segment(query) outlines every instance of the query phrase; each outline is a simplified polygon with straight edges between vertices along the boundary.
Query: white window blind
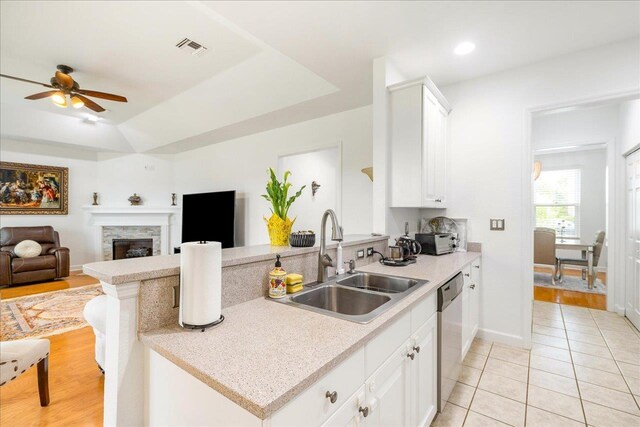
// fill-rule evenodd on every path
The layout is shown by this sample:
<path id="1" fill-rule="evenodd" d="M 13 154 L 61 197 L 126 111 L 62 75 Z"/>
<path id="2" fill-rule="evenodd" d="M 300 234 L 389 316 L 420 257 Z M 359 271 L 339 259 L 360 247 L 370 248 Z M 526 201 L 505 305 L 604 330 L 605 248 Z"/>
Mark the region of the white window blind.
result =
<path id="1" fill-rule="evenodd" d="M 564 169 L 562 170 L 543 170 L 534 185 L 534 196 L 536 227 L 554 228 L 559 236 L 570 237 L 579 237 L 580 226 L 579 222 L 580 216 L 580 169 Z"/>

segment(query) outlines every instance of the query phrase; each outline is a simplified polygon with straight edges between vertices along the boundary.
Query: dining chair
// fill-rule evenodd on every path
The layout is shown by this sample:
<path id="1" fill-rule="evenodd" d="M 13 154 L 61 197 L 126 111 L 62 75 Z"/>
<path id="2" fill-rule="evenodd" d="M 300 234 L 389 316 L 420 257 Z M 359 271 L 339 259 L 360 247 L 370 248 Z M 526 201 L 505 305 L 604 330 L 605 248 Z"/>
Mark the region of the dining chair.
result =
<path id="1" fill-rule="evenodd" d="M 590 290 L 593 286 L 593 283 L 595 279 L 595 268 L 597 267 L 604 243 L 605 237 L 605 231 L 600 230 L 596 232 L 593 246 L 592 265 L 592 270 L 588 272 L 588 259 L 562 258 L 558 258 L 559 274 L 559 282 L 562 282 L 564 274 L 564 266 L 569 265 L 578 266 L 582 271 L 584 281 L 585 273 L 588 280 L 588 286 Z"/>
<path id="2" fill-rule="evenodd" d="M 552 270 L 552 284 L 555 285 L 555 281 L 557 270 L 556 243 L 556 233 L 555 229 L 539 227 L 534 230 L 534 265 L 539 266 L 550 267 Z"/>
<path id="3" fill-rule="evenodd" d="M 23 340 L 7 341 L 0 342 L 0 387 L 14 380 L 19 376 L 35 365 L 37 365 L 37 375 L 40 403 L 43 407 L 48 406 L 50 402 L 48 380 L 48 367 L 50 347 L 50 341 L 47 339 L 27 339 Z"/>

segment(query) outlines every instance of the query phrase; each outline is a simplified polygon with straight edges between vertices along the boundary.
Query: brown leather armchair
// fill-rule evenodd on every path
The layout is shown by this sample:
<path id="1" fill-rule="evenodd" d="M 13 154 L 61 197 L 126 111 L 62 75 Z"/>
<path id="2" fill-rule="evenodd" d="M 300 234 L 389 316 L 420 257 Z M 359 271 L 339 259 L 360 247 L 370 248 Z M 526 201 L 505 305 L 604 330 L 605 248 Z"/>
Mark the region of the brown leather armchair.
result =
<path id="1" fill-rule="evenodd" d="M 51 226 L 42 226 L 40 227 L 4 227 L 0 229 L 0 285 L 13 285 L 55 279 L 69 276 L 69 268 L 70 264 L 69 249 L 60 246 L 59 235 Z M 29 258 L 20 258 L 15 256 L 14 247 L 23 240 L 34 240 L 42 246 L 42 252 L 40 256 Z"/>

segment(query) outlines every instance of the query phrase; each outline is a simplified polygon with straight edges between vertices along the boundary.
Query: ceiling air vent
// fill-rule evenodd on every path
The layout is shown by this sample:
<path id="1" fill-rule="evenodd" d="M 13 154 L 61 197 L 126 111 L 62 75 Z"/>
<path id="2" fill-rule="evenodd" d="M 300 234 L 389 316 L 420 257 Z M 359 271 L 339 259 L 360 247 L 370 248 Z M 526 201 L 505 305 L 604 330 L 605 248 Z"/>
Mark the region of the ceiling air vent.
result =
<path id="1" fill-rule="evenodd" d="M 175 45 L 180 49 L 190 52 L 193 56 L 200 56 L 206 52 L 207 48 L 196 42 L 187 38 L 185 38 Z"/>

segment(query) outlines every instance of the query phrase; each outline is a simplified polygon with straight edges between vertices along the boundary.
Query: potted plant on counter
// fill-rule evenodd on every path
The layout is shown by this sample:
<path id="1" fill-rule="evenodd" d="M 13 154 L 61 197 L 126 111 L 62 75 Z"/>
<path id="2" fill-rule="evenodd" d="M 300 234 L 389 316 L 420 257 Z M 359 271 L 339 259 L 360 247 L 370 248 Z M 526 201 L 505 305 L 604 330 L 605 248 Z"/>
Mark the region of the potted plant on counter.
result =
<path id="1" fill-rule="evenodd" d="M 273 205 L 271 209 L 272 215 L 268 220 L 264 218 L 268 229 L 271 245 L 278 246 L 288 246 L 292 227 L 295 219 L 291 220 L 287 215 L 291 206 L 296 199 L 301 196 L 303 190 L 306 186 L 303 185 L 293 196 L 288 196 L 289 190 L 292 184 L 287 181 L 291 174 L 290 170 L 285 172 L 282 182 L 279 182 L 273 169 L 269 168 L 268 172 L 271 177 L 266 187 L 267 194 L 261 196 Z"/>

